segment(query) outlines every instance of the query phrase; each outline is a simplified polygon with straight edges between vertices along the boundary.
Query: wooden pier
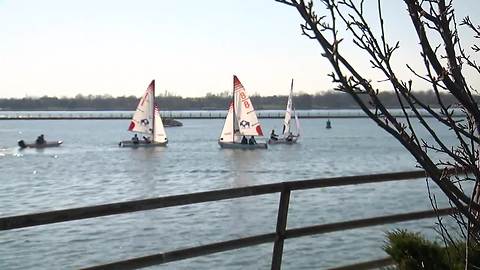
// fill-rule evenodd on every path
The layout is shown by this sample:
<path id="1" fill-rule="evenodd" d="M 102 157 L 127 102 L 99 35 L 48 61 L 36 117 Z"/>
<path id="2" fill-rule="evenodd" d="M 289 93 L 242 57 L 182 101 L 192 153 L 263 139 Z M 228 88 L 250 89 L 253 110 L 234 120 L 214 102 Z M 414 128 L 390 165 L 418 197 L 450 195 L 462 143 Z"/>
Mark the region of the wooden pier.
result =
<path id="1" fill-rule="evenodd" d="M 271 269 L 277 270 L 281 268 L 284 244 L 286 240 L 306 236 L 349 230 L 394 223 L 423 219 L 452 214 L 456 211 L 451 208 L 404 213 L 381 216 L 295 228 L 286 228 L 291 192 L 302 190 L 386 182 L 391 181 L 410 181 L 425 177 L 425 171 L 410 171 L 405 172 L 328 178 L 285 182 L 246 187 L 209 191 L 124 202 L 84 207 L 0 218 L 0 231 L 85 219 L 171 207 L 246 197 L 278 193 L 280 196 L 277 216 L 276 231 L 264 234 L 256 235 L 198 246 L 123 260 L 94 266 L 85 266 L 85 269 L 136 269 L 201 256 L 268 243 L 273 243 Z M 389 258 L 382 258 L 376 260 L 333 268 L 329 270 L 345 270 L 372 269 L 390 265 L 394 262 Z"/>

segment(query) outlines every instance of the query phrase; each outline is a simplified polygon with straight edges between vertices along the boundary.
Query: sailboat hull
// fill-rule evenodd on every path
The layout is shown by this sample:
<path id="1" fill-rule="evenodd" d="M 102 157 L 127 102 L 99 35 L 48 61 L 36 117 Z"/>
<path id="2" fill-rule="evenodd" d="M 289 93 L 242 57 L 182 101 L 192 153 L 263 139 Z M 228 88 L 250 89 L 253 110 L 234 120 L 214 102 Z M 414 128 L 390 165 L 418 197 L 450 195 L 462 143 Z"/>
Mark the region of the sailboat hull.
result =
<path id="1" fill-rule="evenodd" d="M 268 147 L 266 143 L 257 143 L 253 145 L 247 144 L 236 143 L 230 142 L 225 142 L 219 141 L 218 144 L 219 144 L 221 148 L 228 149 L 267 149 L 267 147 Z"/>
<path id="2" fill-rule="evenodd" d="M 144 141 L 139 141 L 138 143 L 134 143 L 130 140 L 126 141 L 121 141 L 119 144 L 120 147 L 136 148 L 143 147 L 141 148 L 148 147 L 165 147 L 167 144 L 167 142 L 162 143 L 156 142 L 152 142 L 148 143 Z"/>
<path id="3" fill-rule="evenodd" d="M 298 137 L 300 136 L 294 136 L 292 140 L 286 140 L 286 138 L 279 138 L 276 140 L 270 139 L 268 140 L 268 144 L 293 144 L 297 143 Z"/>

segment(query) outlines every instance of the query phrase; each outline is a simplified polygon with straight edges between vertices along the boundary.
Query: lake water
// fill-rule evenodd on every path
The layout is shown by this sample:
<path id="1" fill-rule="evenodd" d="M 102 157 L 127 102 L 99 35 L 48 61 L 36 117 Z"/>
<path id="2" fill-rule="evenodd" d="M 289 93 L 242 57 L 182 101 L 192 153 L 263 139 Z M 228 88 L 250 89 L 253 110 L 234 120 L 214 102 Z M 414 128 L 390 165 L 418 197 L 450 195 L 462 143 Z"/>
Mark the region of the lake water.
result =
<path id="1" fill-rule="evenodd" d="M 167 148 L 145 149 L 133 149 L 119 148 L 116 143 L 133 135 L 126 131 L 129 120 L 19 120 L 0 121 L 0 216 L 5 216 L 203 191 L 306 179 L 412 170 L 416 169 L 414 161 L 401 145 L 368 119 L 335 119 L 330 130 L 325 130 L 325 119 L 302 119 L 302 135 L 300 143 L 293 145 L 275 145 L 266 150 L 245 151 L 220 149 L 216 141 L 223 126 L 223 120 L 182 120 L 185 126 L 167 129 L 169 144 Z M 278 195 L 253 197 L 163 209 L 0 232 L 0 269 L 73 269 L 204 244 L 275 231 Z M 425 179 L 406 183 L 396 182 L 292 192 L 288 224 L 289 228 L 397 213 L 429 209 Z M 425 231 L 430 234 L 434 219 L 286 240 L 282 269 L 320 269 L 384 257 L 382 249 L 385 231 L 399 227 Z M 154 269 L 270 269 L 272 243 L 253 247 L 175 262 L 149 268 Z M 42 132 L 48 140 L 61 139 L 65 142 L 60 148 L 17 150 L 16 143 L 18 139 L 33 140 Z M 272 129 L 281 130 L 281 119 L 261 119 L 265 134 Z M 446 140 L 452 142 L 454 138 L 446 129 L 439 133 Z"/>

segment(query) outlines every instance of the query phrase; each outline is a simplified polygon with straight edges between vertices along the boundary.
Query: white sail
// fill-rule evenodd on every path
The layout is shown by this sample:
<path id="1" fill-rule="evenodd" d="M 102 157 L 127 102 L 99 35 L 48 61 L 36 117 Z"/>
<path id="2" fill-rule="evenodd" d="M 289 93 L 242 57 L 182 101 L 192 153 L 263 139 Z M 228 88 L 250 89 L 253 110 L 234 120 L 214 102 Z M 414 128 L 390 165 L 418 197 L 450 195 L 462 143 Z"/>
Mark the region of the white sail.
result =
<path id="1" fill-rule="evenodd" d="M 142 97 L 133 116 L 132 120 L 128 129 L 130 131 L 144 134 L 148 135 L 149 138 L 155 142 L 163 143 L 167 141 L 166 133 L 158 109 L 155 105 L 155 82 L 156 81 L 152 80 L 145 93 Z"/>
<path id="2" fill-rule="evenodd" d="M 300 126 L 300 122 L 297 114 L 295 110 L 294 112 L 294 116 L 295 118 L 296 128 L 297 136 L 300 136 L 301 130 Z"/>
<path id="3" fill-rule="evenodd" d="M 128 129 L 129 131 L 141 133 L 151 135 L 153 130 L 153 117 L 154 95 L 154 82 L 153 80 L 142 97 L 133 116 L 132 120 Z"/>
<path id="4" fill-rule="evenodd" d="M 233 102 L 231 102 L 229 106 L 228 114 L 227 115 L 222 132 L 220 137 L 220 141 L 225 142 L 236 142 L 235 137 L 239 137 L 234 135 L 234 129 L 233 106 Z M 238 127 L 235 129 L 238 130 Z"/>
<path id="5" fill-rule="evenodd" d="M 157 106 L 155 106 L 155 113 L 154 130 L 154 134 L 155 132 L 153 139 L 154 142 L 163 143 L 167 142 L 166 132 L 165 131 L 163 123 L 160 115 L 159 110 Z"/>
<path id="6" fill-rule="evenodd" d="M 300 136 L 300 124 L 298 116 L 294 108 L 293 103 L 293 78 L 291 82 L 291 87 L 287 103 L 286 111 L 283 126 L 283 131 L 282 133 L 284 137 L 287 137 L 289 133 L 292 133 L 291 121 L 292 115 L 292 110 L 294 115 L 295 121 L 295 128 L 296 136 Z"/>
<path id="7" fill-rule="evenodd" d="M 293 85 L 293 78 L 292 80 L 290 92 L 287 103 L 286 111 L 284 120 L 283 131 L 283 135 L 287 136 L 290 132 L 290 125 L 292 110 L 292 103 Z"/>
<path id="8" fill-rule="evenodd" d="M 245 89 L 241 83 L 235 75 L 234 77 L 234 101 L 235 117 L 238 122 L 238 126 L 239 130 L 238 134 L 242 136 L 263 136 L 263 132 L 260 124 L 258 120 L 252 103 Z"/>

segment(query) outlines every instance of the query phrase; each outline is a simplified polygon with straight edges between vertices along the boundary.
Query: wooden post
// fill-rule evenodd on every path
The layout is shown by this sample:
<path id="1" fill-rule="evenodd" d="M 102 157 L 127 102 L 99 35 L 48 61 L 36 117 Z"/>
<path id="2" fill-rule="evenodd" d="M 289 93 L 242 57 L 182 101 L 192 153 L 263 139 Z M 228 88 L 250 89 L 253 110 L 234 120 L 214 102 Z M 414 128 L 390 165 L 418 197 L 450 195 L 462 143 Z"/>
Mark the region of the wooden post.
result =
<path id="1" fill-rule="evenodd" d="M 271 268 L 273 270 L 280 270 L 282 261 L 284 241 L 287 222 L 289 204 L 290 194 L 290 190 L 285 186 L 281 193 L 278 212 L 276 230 L 276 239 L 274 243 Z"/>

